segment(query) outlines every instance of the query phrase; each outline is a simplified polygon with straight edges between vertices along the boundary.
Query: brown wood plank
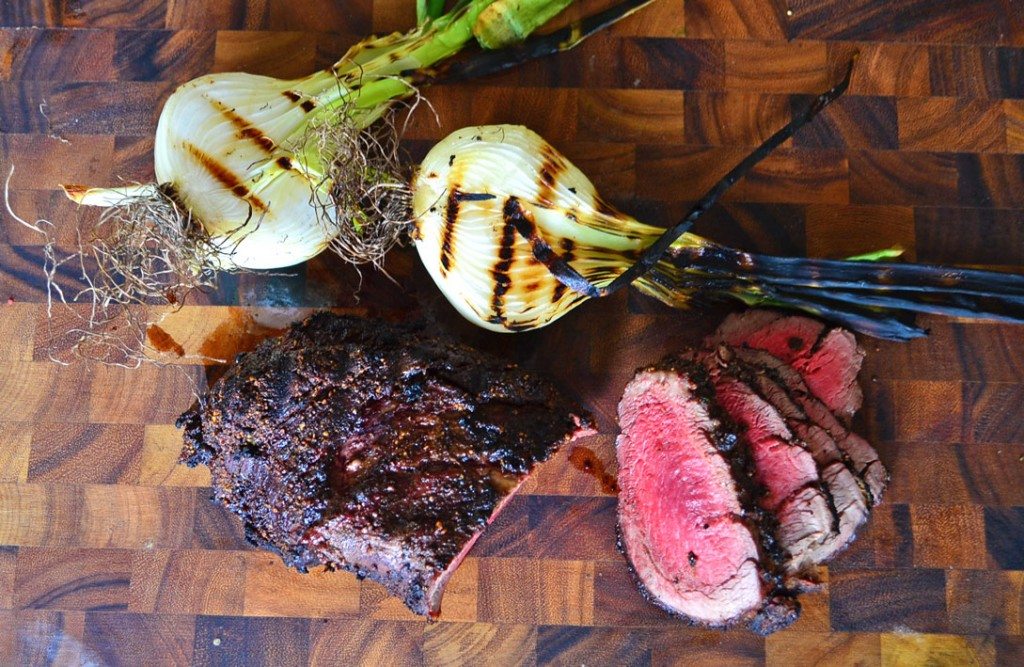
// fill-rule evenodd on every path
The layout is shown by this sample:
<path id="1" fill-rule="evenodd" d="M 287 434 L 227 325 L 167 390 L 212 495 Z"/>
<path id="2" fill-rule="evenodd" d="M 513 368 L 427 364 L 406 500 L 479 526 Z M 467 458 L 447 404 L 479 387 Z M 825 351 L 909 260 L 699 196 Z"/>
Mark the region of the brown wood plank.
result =
<path id="1" fill-rule="evenodd" d="M 246 563 L 244 554 L 238 552 L 185 550 L 181 551 L 151 550 L 137 557 L 133 564 L 128 610 L 141 613 L 223 615 L 243 615 L 245 599 Z"/>
<path id="2" fill-rule="evenodd" d="M 447 623 L 443 622 L 427 626 L 423 630 L 422 652 L 425 665 L 451 665 L 481 663 L 489 663 L 525 667 L 537 664 L 535 658 L 538 628 L 530 625 L 504 625 L 489 623 Z"/>
<path id="3" fill-rule="evenodd" d="M 170 665 L 186 665 L 192 662 L 194 651 L 195 619 L 189 616 L 165 616 L 149 614 L 111 613 L 86 613 L 82 645 L 90 657 L 101 660 L 106 664 L 127 664 L 156 663 Z"/>
<path id="4" fill-rule="evenodd" d="M 643 600 L 615 543 L 615 494 L 561 451 L 533 477 L 484 535 L 448 585 L 440 622 L 425 624 L 379 586 L 343 572 L 299 574 L 247 543 L 238 518 L 211 500 L 209 471 L 177 465 L 182 436 L 173 424 L 206 371 L 193 354 L 230 358 L 313 308 L 415 321 L 554 376 L 595 414 L 600 434 L 577 443 L 614 476 L 615 404 L 634 369 L 699 340 L 719 322 L 724 307 L 674 311 L 634 292 L 587 305 L 545 330 L 511 337 L 485 333 L 460 320 L 434 288 L 413 251 L 397 249 L 386 265 L 395 282 L 371 270 L 359 275 L 327 255 L 286 276 L 234 275 L 161 324 L 186 354 L 134 371 L 84 364 L 56 366 L 46 352 L 68 347 L 57 331 L 72 320 L 63 311 L 47 326 L 41 239 L 0 208 L 0 664 L 733 665 L 1024 664 L 1024 333 L 1012 325 L 920 318 L 932 335 L 905 345 L 865 340 L 865 406 L 854 425 L 876 443 L 893 477 L 887 496 L 852 546 L 819 572 L 823 590 L 803 596 L 803 616 L 791 629 L 764 639 L 745 631 L 692 628 Z M 1024 271 L 1024 4 L 1011 0 L 822 0 L 658 0 L 655 4 L 570 52 L 483 80 L 423 89 L 437 116 L 423 105 L 412 115 L 405 139 L 413 160 L 453 129 L 482 123 L 520 123 L 541 133 L 589 175 L 607 200 L 650 224 L 671 225 L 718 178 L 833 81 L 854 52 L 859 53 L 849 93 L 733 188 L 694 230 L 725 244 L 763 253 L 840 257 L 899 244 L 913 260 Z M 0 179 L 14 166 L 9 203 L 23 218 L 52 220 L 62 248 L 75 244 L 74 221 L 98 212 L 77 210 L 58 189 L 59 184 L 153 179 L 153 135 L 161 103 L 177 85 L 209 71 L 239 70 L 294 78 L 328 66 L 370 31 L 405 30 L 415 17 L 409 0 L 74 0 L 20 0 L 0 3 Z M 583 0 L 560 23 L 609 3 Z M 57 278 L 69 290 L 83 285 L 70 268 Z"/>
<path id="5" fill-rule="evenodd" d="M 384 665 L 423 664 L 424 636 L 430 629 L 420 622 L 387 621 L 364 619 L 329 619 L 323 622 L 311 622 L 308 641 L 309 649 L 309 664 L 326 666 L 340 663 L 371 666 Z M 472 625 L 457 624 L 457 628 L 476 627 Z"/>
<path id="6" fill-rule="evenodd" d="M 888 3 L 878 3 L 871 0 L 854 0 L 850 2 L 800 0 L 792 3 L 791 36 L 818 38 L 858 39 L 874 41 L 976 43 L 988 44 L 1003 43 L 1013 36 L 1014 11 L 1007 14 L 1007 4 L 999 0 L 969 0 L 937 7 L 926 0 L 898 0 Z"/>
<path id="7" fill-rule="evenodd" d="M 899 144 L 902 149 L 914 151 L 949 150 L 964 152 L 1004 152 L 1006 132 L 1002 105 L 998 102 L 935 98 L 899 100 L 897 107 L 899 122 Z"/>
<path id="8" fill-rule="evenodd" d="M 1021 635 L 1021 621 L 1024 610 L 1024 576 L 1021 572 L 1002 572 L 967 570 L 956 570 L 947 577 L 947 597 L 949 608 L 951 628 L 958 633 L 975 634 Z"/>
<path id="9" fill-rule="evenodd" d="M 17 608 L 94 611 L 127 609 L 130 596 L 131 569 L 133 556 L 130 552 L 99 549 L 39 549 L 24 547 L 18 550 L 14 597 Z"/>

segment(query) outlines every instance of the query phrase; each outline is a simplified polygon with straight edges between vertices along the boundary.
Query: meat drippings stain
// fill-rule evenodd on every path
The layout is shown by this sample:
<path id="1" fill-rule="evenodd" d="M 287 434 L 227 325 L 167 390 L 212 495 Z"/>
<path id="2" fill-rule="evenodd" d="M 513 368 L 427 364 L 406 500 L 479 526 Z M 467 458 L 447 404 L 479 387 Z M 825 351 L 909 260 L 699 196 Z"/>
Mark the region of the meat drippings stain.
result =
<path id="1" fill-rule="evenodd" d="M 152 324 L 147 329 L 146 336 L 148 341 L 153 348 L 159 352 L 171 352 L 180 357 L 184 356 L 185 352 L 183 346 L 177 342 L 174 338 L 158 325 Z"/>
<path id="2" fill-rule="evenodd" d="M 608 494 L 617 494 L 619 489 L 615 476 L 607 472 L 603 462 L 590 448 L 583 446 L 574 446 L 569 453 L 569 460 L 573 467 L 594 477 L 598 482 L 602 491 Z"/>
<path id="3" fill-rule="evenodd" d="M 265 339 L 281 335 L 287 330 L 265 326 L 257 322 L 251 313 L 238 309 L 231 309 L 229 318 L 217 326 L 199 347 L 198 355 L 210 360 L 206 370 L 207 381 L 211 384 L 222 376 L 227 367 L 214 360 L 220 360 L 226 363 L 232 362 L 238 354 L 252 350 Z"/>

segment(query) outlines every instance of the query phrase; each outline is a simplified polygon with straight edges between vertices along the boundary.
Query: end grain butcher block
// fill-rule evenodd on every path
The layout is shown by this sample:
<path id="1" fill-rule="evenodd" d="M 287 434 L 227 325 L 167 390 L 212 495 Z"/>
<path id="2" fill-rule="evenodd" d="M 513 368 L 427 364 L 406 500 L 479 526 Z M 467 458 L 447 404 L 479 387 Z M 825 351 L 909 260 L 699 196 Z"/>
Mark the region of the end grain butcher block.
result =
<path id="1" fill-rule="evenodd" d="M 853 546 L 820 570 L 823 590 L 802 596 L 803 614 L 794 625 L 765 639 L 741 628 L 724 631 L 689 628 L 642 599 L 615 544 L 615 409 L 633 371 L 702 341 L 727 314 L 723 308 L 679 312 L 626 292 L 587 304 L 545 330 L 506 336 L 476 330 L 453 312 L 408 248 L 395 252 L 386 265 L 395 283 L 375 271 L 354 272 L 326 254 L 286 276 L 228 275 L 215 293 L 199 295 L 160 325 L 186 355 L 228 358 L 316 308 L 422 323 L 429 329 L 549 375 L 595 417 L 600 434 L 571 444 L 541 466 L 487 530 L 448 583 L 441 620 L 428 624 L 374 583 L 340 571 L 299 574 L 245 541 L 238 518 L 212 501 L 208 471 L 176 464 L 183 440 L 173 423 L 214 370 L 183 362 L 129 370 L 81 363 L 64 367 L 48 361 L 47 350 L 61 344 L 48 327 L 39 240 L 4 211 L 0 218 L 0 664 L 586 664 L 590 665 L 743 664 L 1024 664 L 1024 328 L 925 318 L 931 337 L 908 344 L 864 344 L 863 405 L 852 428 L 876 446 L 893 479 Z M 519 123 L 532 127 L 582 169 L 613 204 L 654 224 L 671 224 L 720 176 L 834 78 L 853 51 L 860 51 L 849 94 L 737 185 L 695 231 L 726 244 L 763 252 L 841 257 L 898 244 L 911 259 L 1021 271 L 1024 265 L 1024 15 L 1014 0 L 931 3 L 908 0 L 660 0 L 575 51 L 478 82 L 426 88 L 440 123 L 421 106 L 405 135 L 413 159 L 454 129 L 470 124 Z M 152 138 L 160 104 L 178 84 L 209 71 L 239 70 L 292 78 L 326 66 L 362 35 L 408 27 L 415 20 L 412 0 L 315 0 L 307 3 L 146 0 L 140 2 L 9 0 L 0 4 L 0 176 L 16 166 L 9 189 L 10 206 L 28 220 L 46 216 L 66 230 L 78 214 L 57 189 L 60 182 L 103 183 L 152 179 Z"/>

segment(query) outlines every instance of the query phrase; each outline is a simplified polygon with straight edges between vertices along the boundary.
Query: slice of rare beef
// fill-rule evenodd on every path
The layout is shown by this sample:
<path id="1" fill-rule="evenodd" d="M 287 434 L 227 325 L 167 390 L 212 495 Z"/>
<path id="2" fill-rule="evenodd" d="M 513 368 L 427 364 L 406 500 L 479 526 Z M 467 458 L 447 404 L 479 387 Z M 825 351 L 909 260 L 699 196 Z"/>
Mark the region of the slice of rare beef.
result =
<path id="1" fill-rule="evenodd" d="M 243 356 L 178 423 L 185 428 L 184 463 L 209 465 L 217 499 L 242 518 L 249 541 L 279 553 L 286 563 L 302 570 L 317 565 L 346 569 L 381 583 L 418 614 L 438 615 L 445 582 L 479 536 L 537 464 L 590 425 L 589 418 L 546 379 L 461 345 L 421 336 L 410 328 L 321 312 Z"/>
<path id="2" fill-rule="evenodd" d="M 859 347 L 853 334 L 842 328 L 830 327 L 818 320 L 771 310 L 752 310 L 728 316 L 708 341 L 709 348 L 722 343 L 735 347 L 743 347 L 766 351 L 793 367 L 802 377 L 808 388 L 847 425 L 863 402 L 863 394 L 857 380 L 865 352 Z"/>
<path id="3" fill-rule="evenodd" d="M 618 408 L 621 431 L 617 444 L 619 497 L 618 508 L 621 545 L 642 589 L 652 601 L 667 610 L 703 625 L 722 626 L 749 619 L 756 630 L 766 633 L 787 625 L 798 616 L 798 604 L 781 585 L 777 564 L 769 558 L 771 535 L 764 535 L 751 496 L 735 477 L 743 468 L 736 458 L 738 438 L 713 415 L 713 390 L 702 367 L 680 359 L 640 371 L 626 388 Z"/>
<path id="4" fill-rule="evenodd" d="M 736 363 L 730 348 L 721 345 L 718 350 L 700 355 L 700 359 L 709 372 L 717 402 L 740 428 L 754 464 L 754 479 L 764 489 L 758 501 L 762 508 L 774 515 L 777 523 L 776 534 L 780 546 L 785 551 L 784 570 L 791 577 L 808 575 L 813 578 L 813 568 L 835 553 L 840 535 L 840 518 L 814 458 L 803 442 L 793 434 L 778 411 L 754 389 L 756 371 L 745 365 Z"/>

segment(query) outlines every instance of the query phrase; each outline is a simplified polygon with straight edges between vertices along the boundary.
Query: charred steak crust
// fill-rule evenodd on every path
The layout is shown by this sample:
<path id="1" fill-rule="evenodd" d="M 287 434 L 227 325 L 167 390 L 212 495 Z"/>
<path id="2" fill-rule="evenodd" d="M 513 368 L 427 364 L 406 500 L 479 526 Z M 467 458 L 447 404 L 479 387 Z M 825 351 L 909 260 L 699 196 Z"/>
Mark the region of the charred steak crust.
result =
<path id="1" fill-rule="evenodd" d="M 444 582 L 501 506 L 539 462 L 546 460 L 561 444 L 591 424 L 591 419 L 545 378 L 462 345 L 421 336 L 413 328 L 321 312 L 237 359 L 237 363 L 210 389 L 207 396 L 177 421 L 184 430 L 183 463 L 209 465 L 216 498 L 243 519 L 248 541 L 277 552 L 287 564 L 302 570 L 319 564 L 348 570 L 382 583 L 417 613 L 437 615 Z"/>
<path id="2" fill-rule="evenodd" d="M 638 370 L 637 374 L 660 371 L 686 376 L 694 386 L 693 395 L 710 417 L 715 427 L 702 431 L 728 465 L 742 512 L 735 518 L 752 534 L 757 550 L 757 563 L 762 589 L 762 603 L 752 614 L 733 618 L 729 622 L 708 624 L 685 615 L 661 600 L 648 589 L 630 558 L 624 540 L 620 514 L 616 544 L 626 558 L 630 573 L 644 598 L 674 616 L 691 624 L 724 628 L 746 620 L 755 632 L 766 635 L 786 627 L 799 617 L 800 605 L 796 597 L 797 591 L 789 586 L 785 570 L 786 553 L 777 541 L 778 524 L 773 514 L 762 509 L 760 502 L 766 491 L 755 479 L 755 467 L 748 443 L 740 435 L 741 429 L 715 399 L 715 387 L 708 371 L 695 355 L 670 355 L 657 364 Z"/>

